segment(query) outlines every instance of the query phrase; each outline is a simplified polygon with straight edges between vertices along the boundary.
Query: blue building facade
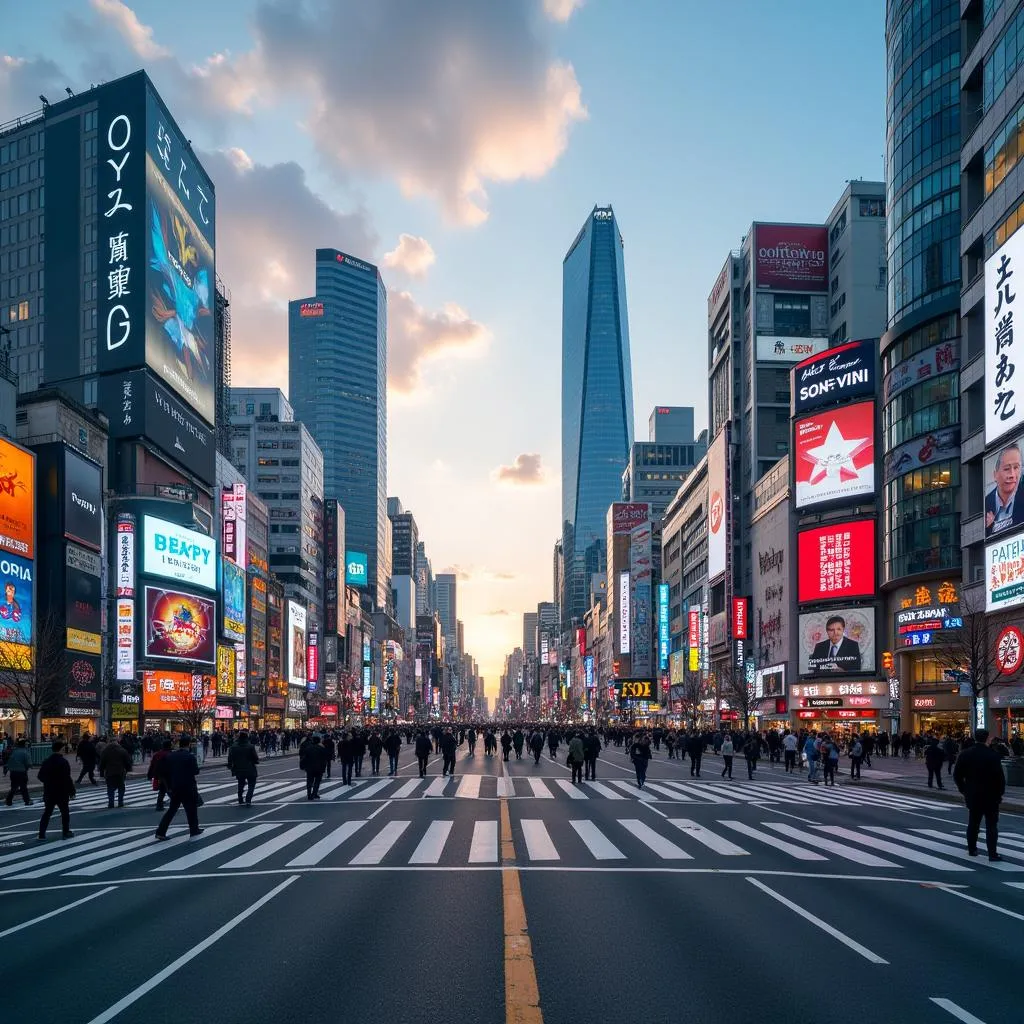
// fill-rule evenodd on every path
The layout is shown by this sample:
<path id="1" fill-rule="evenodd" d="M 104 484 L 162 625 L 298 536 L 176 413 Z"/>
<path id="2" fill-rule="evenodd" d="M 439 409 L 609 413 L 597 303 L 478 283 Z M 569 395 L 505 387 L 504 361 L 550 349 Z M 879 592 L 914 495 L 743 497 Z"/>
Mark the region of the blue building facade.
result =
<path id="1" fill-rule="evenodd" d="M 304 422 L 324 453 L 324 497 L 337 499 L 345 510 L 347 548 L 366 553 L 368 560 L 367 589 L 378 609 L 387 607 L 391 558 L 387 511 L 387 295 L 377 267 L 334 248 L 316 249 L 316 295 L 289 302 L 289 396 L 297 418 Z"/>
<path id="2" fill-rule="evenodd" d="M 605 571 L 606 517 L 609 505 L 621 497 L 622 478 L 634 438 L 631 366 L 622 238 L 611 206 L 594 208 L 563 260 L 562 387 L 562 571 L 561 616 L 563 633 L 583 621 L 591 574 Z"/>

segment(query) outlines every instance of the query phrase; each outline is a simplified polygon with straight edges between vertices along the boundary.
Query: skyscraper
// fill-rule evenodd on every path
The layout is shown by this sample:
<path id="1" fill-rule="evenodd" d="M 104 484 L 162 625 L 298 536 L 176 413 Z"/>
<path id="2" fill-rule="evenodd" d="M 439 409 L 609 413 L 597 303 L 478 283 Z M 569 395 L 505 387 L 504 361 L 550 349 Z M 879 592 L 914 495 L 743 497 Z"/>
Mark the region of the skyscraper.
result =
<path id="1" fill-rule="evenodd" d="M 386 429 L 387 301 L 385 287 L 375 266 L 332 248 L 316 250 L 316 295 L 289 302 L 289 396 L 297 418 L 307 425 L 324 454 L 325 497 L 337 498 L 345 510 L 348 548 L 368 554 L 368 590 L 379 609 L 387 607 L 391 558 L 386 501 L 387 436 Z"/>
<path id="2" fill-rule="evenodd" d="M 576 620 L 582 623 L 591 575 L 605 570 L 605 519 L 608 506 L 620 497 L 622 476 L 634 437 L 631 368 L 622 238 L 611 206 L 594 208 L 563 259 L 562 388 L 562 592 L 560 596 L 562 630 L 566 633 Z"/>
<path id="3" fill-rule="evenodd" d="M 456 594 L 457 578 L 455 574 L 438 574 L 435 581 L 436 597 L 436 608 L 441 624 L 441 631 L 447 645 L 454 649 L 457 644 L 457 603 Z"/>

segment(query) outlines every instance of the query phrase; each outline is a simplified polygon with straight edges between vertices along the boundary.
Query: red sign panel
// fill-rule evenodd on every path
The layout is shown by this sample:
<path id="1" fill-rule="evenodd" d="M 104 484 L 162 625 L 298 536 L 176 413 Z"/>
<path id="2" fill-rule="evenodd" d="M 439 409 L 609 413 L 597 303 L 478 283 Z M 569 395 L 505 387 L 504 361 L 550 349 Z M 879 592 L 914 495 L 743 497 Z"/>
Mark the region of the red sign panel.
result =
<path id="1" fill-rule="evenodd" d="M 734 639 L 747 639 L 748 634 L 747 630 L 748 612 L 748 599 L 744 597 L 733 597 L 733 614 L 732 631 Z"/>
<path id="2" fill-rule="evenodd" d="M 338 704 L 334 703 L 320 703 L 320 715 L 323 717 L 338 717 Z"/>
<path id="3" fill-rule="evenodd" d="M 699 645 L 700 621 L 700 615 L 699 610 L 691 609 L 688 613 L 688 645 L 690 649 L 696 649 Z"/>
<path id="4" fill-rule="evenodd" d="M 1000 674 L 1007 675 L 1013 674 L 1020 667 L 1024 651 L 1024 635 L 1018 627 L 1010 625 L 1004 628 L 999 634 L 996 645 L 996 667 Z"/>
<path id="5" fill-rule="evenodd" d="M 636 527 L 647 523 L 651 517 L 650 506 L 645 503 L 623 503 L 617 502 L 612 504 L 612 534 L 618 534 L 629 533 Z"/>
<path id="6" fill-rule="evenodd" d="M 828 270 L 827 261 L 828 235 L 826 226 L 802 226 L 771 224 L 758 224 L 755 229 L 754 255 L 756 287 L 784 290 L 824 292 L 828 287 Z"/>
<path id="7" fill-rule="evenodd" d="M 318 633 L 312 629 L 307 636 L 307 669 L 306 674 L 307 684 L 317 683 L 319 676 L 319 652 Z"/>
<path id="8" fill-rule="evenodd" d="M 803 530 L 798 535 L 798 599 L 799 603 L 863 596 L 873 596 L 875 592 L 875 520 L 859 520 Z"/>
<path id="9" fill-rule="evenodd" d="M 878 711 L 870 709 L 856 710 L 839 709 L 822 711 L 816 710 L 801 710 L 796 713 L 799 719 L 813 719 L 824 718 L 836 720 L 857 720 L 872 719 L 878 717 Z"/>
<path id="10" fill-rule="evenodd" d="M 874 449 L 875 419 L 873 402 L 867 401 L 813 413 L 794 422 L 794 456 L 795 508 L 802 509 L 840 500 L 854 501 L 859 498 L 873 495 L 875 491 L 875 466 Z"/>
<path id="11" fill-rule="evenodd" d="M 304 302 L 300 304 L 300 317 L 304 318 L 313 317 L 322 317 L 324 314 L 324 306 L 323 302 Z"/>
<path id="12" fill-rule="evenodd" d="M 582 657 L 586 655 L 586 628 L 580 627 L 577 631 L 577 642 L 580 656 Z"/>

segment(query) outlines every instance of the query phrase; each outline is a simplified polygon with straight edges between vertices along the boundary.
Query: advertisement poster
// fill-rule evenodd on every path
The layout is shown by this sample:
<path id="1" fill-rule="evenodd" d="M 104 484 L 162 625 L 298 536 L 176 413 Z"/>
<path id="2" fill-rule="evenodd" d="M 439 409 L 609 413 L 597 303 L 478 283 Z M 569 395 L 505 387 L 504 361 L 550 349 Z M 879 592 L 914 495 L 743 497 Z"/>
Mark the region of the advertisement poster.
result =
<path id="1" fill-rule="evenodd" d="M 937 430 L 923 437 L 916 438 L 892 450 L 885 456 L 884 471 L 885 483 L 898 476 L 940 461 L 960 458 L 961 427 L 957 425 Z"/>
<path id="2" fill-rule="evenodd" d="M 99 656 L 80 653 L 65 652 L 65 661 L 68 683 L 68 688 L 62 702 L 61 713 L 66 716 L 78 716 L 91 717 L 99 713 L 101 703 L 100 696 L 101 664 Z"/>
<path id="3" fill-rule="evenodd" d="M 1020 491 L 1021 477 L 1024 466 L 1022 459 L 1022 448 L 1024 436 L 1019 436 L 1007 441 L 1001 448 L 986 457 L 984 477 L 985 483 L 985 495 L 984 506 L 986 539 L 993 539 L 1001 535 L 1016 532 L 1024 528 L 1024 492 Z"/>
<path id="4" fill-rule="evenodd" d="M 0 550 L 31 560 L 34 556 L 35 455 L 0 437 Z"/>
<path id="5" fill-rule="evenodd" d="M 68 449 L 64 450 L 64 535 L 95 550 L 100 550 L 102 539 L 101 489 L 101 467 Z"/>
<path id="6" fill-rule="evenodd" d="M 32 665 L 34 576 L 33 564 L 30 560 L 9 554 L 0 554 L 0 585 L 2 592 L 0 599 L 0 641 L 3 667 L 15 670 L 30 670 Z"/>
<path id="7" fill-rule="evenodd" d="M 304 686 L 306 679 L 306 608 L 290 600 L 287 603 L 288 608 L 288 680 L 290 685 L 297 686 Z"/>
<path id="8" fill-rule="evenodd" d="M 243 568 L 224 557 L 221 561 L 222 571 L 222 590 L 223 614 L 222 627 L 224 636 L 236 641 L 243 642 L 246 636 L 246 576 Z"/>
<path id="9" fill-rule="evenodd" d="M 754 247 L 754 262 L 756 287 L 807 292 L 812 291 L 826 291 L 828 287 L 828 268 L 827 264 L 828 232 L 826 227 L 776 224 L 756 224 L 755 228 Z"/>
<path id="10" fill-rule="evenodd" d="M 255 680 L 265 679 L 267 671 L 267 647 L 266 643 L 267 625 L 267 590 L 266 583 L 261 577 L 253 575 L 250 580 L 249 593 L 250 602 L 249 611 L 249 633 L 248 642 L 249 672 Z"/>
<path id="11" fill-rule="evenodd" d="M 625 654 L 630 654 L 631 626 L 631 619 L 630 600 L 631 592 L 629 572 L 619 572 L 618 597 L 619 641 L 618 653 Z"/>
<path id="12" fill-rule="evenodd" d="M 145 574 L 174 580 L 213 591 L 217 585 L 216 544 L 214 539 L 189 528 L 147 515 L 144 519 L 143 570 Z"/>
<path id="13" fill-rule="evenodd" d="M 959 341 L 951 339 L 943 341 L 899 364 L 883 380 L 883 400 L 886 404 L 896 395 L 922 381 L 960 369 Z"/>
<path id="14" fill-rule="evenodd" d="M 150 658 L 165 658 L 214 664 L 216 655 L 215 631 L 216 602 L 207 598 L 153 587 L 145 587 L 146 629 L 145 657 Z"/>
<path id="15" fill-rule="evenodd" d="M 222 508 L 222 555 L 241 566 L 243 570 L 247 567 L 247 502 L 246 487 L 243 483 L 222 490 L 221 498 Z"/>
<path id="16" fill-rule="evenodd" d="M 614 502 L 610 507 L 611 529 L 612 534 L 629 534 L 635 528 L 651 520 L 651 509 L 648 503 L 630 503 Z"/>
<path id="17" fill-rule="evenodd" d="M 214 251 L 184 206 L 175 189 L 159 171 L 153 157 L 147 153 L 146 163 L 147 222 L 146 303 L 146 362 L 160 378 L 183 398 L 209 423 L 214 423 L 215 360 L 214 351 Z"/>
<path id="18" fill-rule="evenodd" d="M 236 694 L 236 653 L 233 647 L 217 645 L 217 678 L 216 689 L 219 696 L 234 698 Z"/>
<path id="19" fill-rule="evenodd" d="M 798 414 L 820 407 L 834 405 L 852 398 L 876 395 L 875 358 L 878 344 L 875 338 L 849 342 L 798 363 L 792 370 L 792 413 Z"/>
<path id="20" fill-rule="evenodd" d="M 829 338 L 801 338 L 758 335 L 756 339 L 756 358 L 757 362 L 794 363 L 825 351 L 829 346 Z"/>
<path id="21" fill-rule="evenodd" d="M 160 712 L 172 714 L 204 707 L 211 711 L 216 703 L 216 684 L 213 676 L 171 671 L 145 671 L 143 675 L 143 710 L 147 712 Z"/>
<path id="22" fill-rule="evenodd" d="M 842 608 L 799 614 L 799 671 L 801 675 L 824 676 L 875 671 L 876 660 L 875 641 L 875 613 L 873 607 L 860 608 Z"/>
<path id="23" fill-rule="evenodd" d="M 708 580 L 713 580 L 725 572 L 727 556 L 728 520 L 727 440 L 728 428 L 726 427 L 717 436 L 708 451 L 708 518 Z"/>
<path id="24" fill-rule="evenodd" d="M 875 489 L 874 454 L 874 403 L 862 402 L 812 414 L 794 422 L 794 442 L 795 508 L 804 509 L 839 500 L 851 500 L 874 495 Z"/>
<path id="25" fill-rule="evenodd" d="M 658 586 L 658 628 L 659 670 L 663 672 L 669 668 L 670 642 L 669 627 L 669 584 L 661 582 Z"/>
<path id="26" fill-rule="evenodd" d="M 1024 533 L 1019 533 L 987 546 L 985 550 L 986 564 L 986 611 L 1000 611 L 1024 605 Z"/>
<path id="27" fill-rule="evenodd" d="M 799 603 L 873 595 L 875 591 L 875 520 L 859 520 L 803 530 L 798 535 L 798 599 Z"/>
<path id="28" fill-rule="evenodd" d="M 1024 393 L 1019 385 L 1020 377 L 1014 378 L 1016 368 L 1021 359 L 1015 342 L 1014 311 L 1022 280 L 1021 269 L 1024 265 L 1024 233 L 1016 232 L 985 263 L 984 319 L 985 329 L 984 393 L 985 397 L 985 441 L 987 446 L 1024 424 Z"/>
<path id="29" fill-rule="evenodd" d="M 346 554 L 346 584 L 358 587 L 365 587 L 367 583 L 368 569 L 368 559 L 366 553 L 349 550 Z"/>

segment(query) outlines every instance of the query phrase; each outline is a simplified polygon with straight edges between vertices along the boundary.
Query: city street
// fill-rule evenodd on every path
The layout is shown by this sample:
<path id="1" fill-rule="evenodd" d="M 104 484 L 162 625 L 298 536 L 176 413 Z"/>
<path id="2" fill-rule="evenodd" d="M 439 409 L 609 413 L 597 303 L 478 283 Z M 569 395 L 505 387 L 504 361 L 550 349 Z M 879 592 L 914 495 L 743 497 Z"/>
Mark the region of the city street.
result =
<path id="1" fill-rule="evenodd" d="M 203 836 L 190 840 L 180 815 L 166 843 L 154 842 L 154 796 L 145 779 L 130 782 L 126 809 L 108 811 L 104 787 L 81 786 L 72 807 L 73 840 L 35 841 L 38 805 L 0 811 L 0 926 L 10 978 L 45 978 L 46 984 L 8 985 L 5 1004 L 13 1020 L 181 1020 L 183 991 L 201 1008 L 229 1001 L 253 1021 L 291 1020 L 297 1009 L 411 1022 L 458 1017 L 470 1022 L 591 1020 L 714 1021 L 748 1011 L 765 1020 L 789 1019 L 815 1000 L 834 1008 L 858 1006 L 880 1021 L 1016 1020 L 1016 1000 L 1004 980 L 1019 960 L 1009 936 L 1024 918 L 1024 816 L 1003 814 L 1002 863 L 967 857 L 963 839 L 965 812 L 953 803 L 851 783 L 826 790 L 763 762 L 752 783 L 738 761 L 732 782 L 720 778 L 720 760 L 708 757 L 702 779 L 691 779 L 688 764 L 656 757 L 642 792 L 621 749 L 604 749 L 596 783 L 573 788 L 563 758 L 513 761 L 466 755 L 462 746 L 455 779 L 441 779 L 439 757 L 420 781 L 406 746 L 399 779 L 361 777 L 353 788 L 325 778 L 320 802 L 308 803 L 295 757 L 264 763 L 252 808 L 237 807 L 233 782 L 221 762 L 201 773 Z"/>

